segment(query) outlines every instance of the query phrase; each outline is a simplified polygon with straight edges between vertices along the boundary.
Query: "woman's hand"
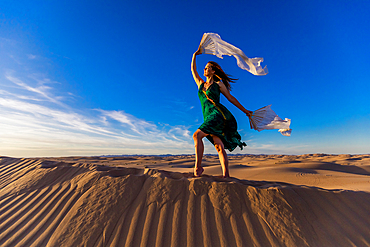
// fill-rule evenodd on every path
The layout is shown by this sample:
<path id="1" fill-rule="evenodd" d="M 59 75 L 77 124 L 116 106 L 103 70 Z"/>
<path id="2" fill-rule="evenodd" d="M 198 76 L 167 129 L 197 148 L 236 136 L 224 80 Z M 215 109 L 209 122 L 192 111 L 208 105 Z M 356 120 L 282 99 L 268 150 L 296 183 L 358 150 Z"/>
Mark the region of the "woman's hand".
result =
<path id="1" fill-rule="evenodd" d="M 246 112 L 245 112 L 248 117 L 251 118 L 253 114 L 253 111 L 246 110 Z"/>
<path id="2" fill-rule="evenodd" d="M 194 55 L 198 55 L 202 54 L 202 50 L 200 45 L 198 48 L 198 49 L 194 54 Z"/>

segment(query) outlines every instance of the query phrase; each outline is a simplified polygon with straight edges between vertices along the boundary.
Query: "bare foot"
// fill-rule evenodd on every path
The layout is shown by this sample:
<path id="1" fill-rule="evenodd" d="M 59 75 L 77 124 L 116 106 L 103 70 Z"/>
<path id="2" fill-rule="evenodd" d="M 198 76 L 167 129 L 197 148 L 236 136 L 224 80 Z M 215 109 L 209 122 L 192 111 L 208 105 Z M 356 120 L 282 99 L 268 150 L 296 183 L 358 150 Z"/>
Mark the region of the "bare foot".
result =
<path id="1" fill-rule="evenodd" d="M 202 167 L 197 167 L 199 168 L 194 168 L 194 176 L 196 177 L 200 177 L 204 170 Z"/>

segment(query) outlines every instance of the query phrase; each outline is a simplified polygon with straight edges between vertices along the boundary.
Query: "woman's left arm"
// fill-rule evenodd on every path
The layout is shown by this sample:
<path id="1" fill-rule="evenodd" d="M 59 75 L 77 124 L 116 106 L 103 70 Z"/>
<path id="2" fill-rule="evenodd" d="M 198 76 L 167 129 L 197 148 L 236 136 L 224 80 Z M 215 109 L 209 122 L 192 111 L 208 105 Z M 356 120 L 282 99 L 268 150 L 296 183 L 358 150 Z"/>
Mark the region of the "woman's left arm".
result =
<path id="1" fill-rule="evenodd" d="M 241 104 L 235 97 L 231 95 L 229 90 L 226 87 L 223 82 L 220 81 L 216 83 L 220 86 L 220 90 L 223 95 L 233 104 L 237 107 L 249 117 L 251 117 L 251 116 L 253 112 L 248 110 L 244 108 Z"/>

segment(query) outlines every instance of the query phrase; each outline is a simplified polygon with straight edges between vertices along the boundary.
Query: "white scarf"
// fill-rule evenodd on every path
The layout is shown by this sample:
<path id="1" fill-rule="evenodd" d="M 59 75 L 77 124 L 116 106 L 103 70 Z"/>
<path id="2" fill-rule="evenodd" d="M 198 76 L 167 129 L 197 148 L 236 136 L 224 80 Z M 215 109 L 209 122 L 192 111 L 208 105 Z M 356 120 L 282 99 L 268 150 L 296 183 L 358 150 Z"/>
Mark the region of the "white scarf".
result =
<path id="1" fill-rule="evenodd" d="M 263 69 L 260 64 L 263 62 L 263 58 L 255 57 L 257 58 L 248 58 L 242 50 L 226 42 L 221 39 L 220 35 L 213 33 L 204 33 L 200 44 L 201 52 L 205 54 L 209 54 L 214 55 L 222 59 L 223 55 L 233 56 L 236 58 L 238 66 L 243 69 L 246 70 L 254 75 L 260 75 L 260 76 L 268 74 L 267 65 Z"/>
<path id="2" fill-rule="evenodd" d="M 291 135 L 291 131 L 290 126 L 291 120 L 287 118 L 284 119 L 286 120 L 281 119 L 271 108 L 271 105 L 268 105 L 253 112 L 253 114 L 251 118 L 250 119 L 250 124 L 251 128 L 260 131 L 270 129 L 279 129 L 279 131 L 282 135 L 286 136 L 290 136 Z"/>

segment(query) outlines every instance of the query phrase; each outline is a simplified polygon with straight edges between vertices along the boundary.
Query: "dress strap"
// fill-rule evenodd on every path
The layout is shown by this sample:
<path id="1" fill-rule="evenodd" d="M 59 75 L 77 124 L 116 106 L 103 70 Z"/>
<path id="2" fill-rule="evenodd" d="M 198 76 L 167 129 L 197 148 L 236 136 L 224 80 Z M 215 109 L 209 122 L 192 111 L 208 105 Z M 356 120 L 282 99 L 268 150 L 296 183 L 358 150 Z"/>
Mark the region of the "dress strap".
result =
<path id="1" fill-rule="evenodd" d="M 202 91 L 207 99 L 208 100 L 219 110 L 222 115 L 224 119 L 225 121 L 226 119 L 226 117 L 222 111 L 218 105 L 217 107 L 217 104 L 210 98 L 208 96 L 204 90 L 202 90 Z"/>

